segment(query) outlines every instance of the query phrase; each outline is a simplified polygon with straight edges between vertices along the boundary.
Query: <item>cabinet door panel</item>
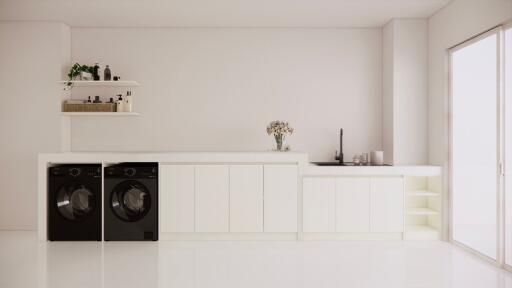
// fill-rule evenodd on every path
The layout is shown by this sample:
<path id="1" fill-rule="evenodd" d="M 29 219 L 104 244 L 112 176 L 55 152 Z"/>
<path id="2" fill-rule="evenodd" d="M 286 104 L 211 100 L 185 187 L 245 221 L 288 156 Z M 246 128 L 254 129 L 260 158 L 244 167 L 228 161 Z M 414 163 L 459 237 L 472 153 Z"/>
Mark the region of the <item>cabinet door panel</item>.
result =
<path id="1" fill-rule="evenodd" d="M 195 210 L 194 205 L 195 201 L 194 182 L 194 165 L 160 165 L 160 197 L 159 201 L 160 205 L 160 220 L 162 232 L 194 232 L 195 223 Z"/>
<path id="2" fill-rule="evenodd" d="M 297 232 L 297 209 L 298 169 L 296 165 L 264 165 L 264 232 Z"/>
<path id="3" fill-rule="evenodd" d="M 370 231 L 370 178 L 366 177 L 344 177 L 336 179 L 336 232 L 357 232 L 361 233 Z"/>
<path id="4" fill-rule="evenodd" d="M 370 223 L 372 232 L 403 232 L 404 224 L 404 196 L 403 179 L 400 177 L 378 177 L 374 178 L 371 178 L 370 195 L 370 211 L 371 219 Z"/>
<path id="5" fill-rule="evenodd" d="M 335 232 L 336 208 L 335 194 L 336 188 L 334 178 L 311 178 L 303 178 L 303 226 L 304 232 Z"/>
<path id="6" fill-rule="evenodd" d="M 229 232 L 229 167 L 226 165 L 197 165 L 195 171 L 196 197 L 196 232 Z"/>
<path id="7" fill-rule="evenodd" d="M 263 165 L 230 165 L 230 232 L 263 232 Z"/>

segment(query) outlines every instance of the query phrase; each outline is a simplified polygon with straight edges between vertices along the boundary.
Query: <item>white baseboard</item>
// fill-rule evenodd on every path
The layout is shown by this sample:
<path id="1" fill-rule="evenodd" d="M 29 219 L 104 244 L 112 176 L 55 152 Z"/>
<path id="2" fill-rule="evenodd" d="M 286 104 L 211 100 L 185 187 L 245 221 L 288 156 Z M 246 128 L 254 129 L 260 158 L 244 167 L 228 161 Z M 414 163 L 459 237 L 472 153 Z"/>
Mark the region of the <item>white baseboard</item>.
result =
<path id="1" fill-rule="evenodd" d="M 160 233 L 159 241 L 164 241 L 295 241 L 299 240 L 298 233 Z M 403 240 L 403 233 L 302 233 L 303 240 L 309 241 L 328 240 Z"/>
<path id="2" fill-rule="evenodd" d="M 195 233 L 160 233 L 159 238 L 160 241 L 228 241 L 297 241 L 298 237 L 298 233 L 201 233 L 197 232 Z"/>
<path id="3" fill-rule="evenodd" d="M 321 240 L 403 240 L 403 233 L 303 233 L 303 240 L 310 240 L 314 241 Z"/>

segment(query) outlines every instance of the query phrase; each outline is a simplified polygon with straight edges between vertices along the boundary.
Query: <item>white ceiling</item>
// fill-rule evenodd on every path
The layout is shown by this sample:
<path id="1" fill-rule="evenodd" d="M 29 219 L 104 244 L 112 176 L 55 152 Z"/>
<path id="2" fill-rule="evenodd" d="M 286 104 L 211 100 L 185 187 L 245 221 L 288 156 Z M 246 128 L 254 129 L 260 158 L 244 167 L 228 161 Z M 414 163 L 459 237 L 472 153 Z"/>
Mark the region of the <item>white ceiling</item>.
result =
<path id="1" fill-rule="evenodd" d="M 96 27 L 100 26 L 119 27 L 125 26 L 148 27 L 160 26 L 201 27 L 380 27 L 392 18 L 420 18 L 429 17 L 452 0 L 0 0 L 0 20 L 39 20 L 64 22 L 72 26 Z"/>

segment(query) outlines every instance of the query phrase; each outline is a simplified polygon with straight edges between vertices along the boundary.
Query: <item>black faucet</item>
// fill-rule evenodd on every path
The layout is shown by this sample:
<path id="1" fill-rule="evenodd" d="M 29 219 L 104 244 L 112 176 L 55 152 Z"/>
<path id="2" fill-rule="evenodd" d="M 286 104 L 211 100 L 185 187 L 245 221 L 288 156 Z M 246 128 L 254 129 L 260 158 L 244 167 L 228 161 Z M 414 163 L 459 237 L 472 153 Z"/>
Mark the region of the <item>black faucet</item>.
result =
<path id="1" fill-rule="evenodd" d="M 339 164 L 340 166 L 344 166 L 343 153 L 343 129 L 340 129 L 340 151 L 338 155 L 338 151 L 336 151 L 335 156 L 335 160 L 339 160 Z"/>

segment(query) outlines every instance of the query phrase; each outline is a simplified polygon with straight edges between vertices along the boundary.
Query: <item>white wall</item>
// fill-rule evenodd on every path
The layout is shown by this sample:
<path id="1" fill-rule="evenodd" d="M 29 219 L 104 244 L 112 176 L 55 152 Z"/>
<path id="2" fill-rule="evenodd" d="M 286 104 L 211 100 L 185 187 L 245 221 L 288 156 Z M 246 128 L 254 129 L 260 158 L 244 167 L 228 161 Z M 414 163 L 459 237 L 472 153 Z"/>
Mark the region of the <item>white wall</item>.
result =
<path id="1" fill-rule="evenodd" d="M 383 58 L 383 81 L 382 85 L 383 89 L 382 118 L 382 140 L 384 155 L 384 163 L 393 163 L 394 155 L 393 156 L 394 148 L 394 119 L 393 115 L 394 111 L 393 99 L 394 83 L 394 67 L 394 22 L 392 21 L 383 27 L 383 52 L 382 50 Z"/>
<path id="2" fill-rule="evenodd" d="M 73 151 L 131 150 L 265 150 L 272 147 L 272 140 L 265 132 L 266 123 L 276 119 L 288 120 L 297 131 L 289 140 L 293 150 L 308 152 L 312 160 L 332 160 L 339 144 L 339 128 L 344 128 L 345 156 L 349 161 L 354 154 L 382 148 L 381 100 L 382 80 L 381 29 L 330 29 L 168 28 L 72 28 L 72 59 L 76 62 L 91 64 L 97 62 L 110 65 L 114 75 L 120 74 L 123 79 L 137 80 L 143 85 L 135 90 L 135 108 L 141 117 L 101 118 L 72 118 L 72 147 Z M 80 96 L 94 96 L 93 91 L 75 91 Z"/>
<path id="3" fill-rule="evenodd" d="M 398 165 L 415 164 L 426 164 L 428 160 L 427 153 L 428 138 L 427 89 L 428 74 L 427 63 L 427 50 L 428 36 L 426 19 L 393 19 L 383 29 L 383 145 L 385 153 L 385 163 Z"/>
<path id="4" fill-rule="evenodd" d="M 512 20 L 512 1 L 508 0 L 455 0 L 431 17 L 428 24 L 429 32 L 429 103 L 428 107 L 429 119 L 429 163 L 448 167 L 448 121 L 449 117 L 448 96 L 448 49 L 466 40 L 508 20 Z M 448 224 L 448 193 L 445 193 L 443 201 L 444 205 L 443 221 L 447 230 Z M 445 179 L 444 191 L 448 191 L 447 179 Z M 478 137 L 478 131 L 475 131 L 475 137 Z M 444 231 L 446 236 L 448 232 Z"/>
<path id="5" fill-rule="evenodd" d="M 1 186 L 0 199 L 0 230 L 32 230 L 36 228 L 36 214 L 37 154 L 41 152 L 55 152 L 66 146 L 66 137 L 61 137 L 67 132 L 66 120 L 59 116 L 60 102 L 59 86 L 56 82 L 63 77 L 62 72 L 69 67 L 70 51 L 70 28 L 63 24 L 43 22 L 0 22 L 0 102 L 0 144 L 0 180 Z"/>

